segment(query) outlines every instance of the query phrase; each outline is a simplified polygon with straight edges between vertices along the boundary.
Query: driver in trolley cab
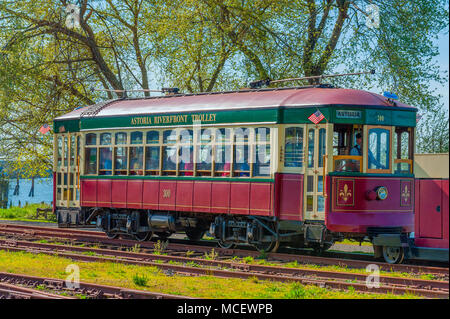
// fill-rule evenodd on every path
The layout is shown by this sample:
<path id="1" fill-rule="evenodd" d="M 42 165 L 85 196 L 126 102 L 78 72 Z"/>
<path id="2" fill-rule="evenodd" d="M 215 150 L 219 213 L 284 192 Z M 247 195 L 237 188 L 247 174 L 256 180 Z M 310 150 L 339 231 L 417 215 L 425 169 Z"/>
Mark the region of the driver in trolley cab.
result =
<path id="1" fill-rule="evenodd" d="M 363 138 L 361 133 L 357 133 L 356 136 L 356 145 L 350 150 L 350 154 L 348 155 L 355 156 L 361 156 L 363 155 L 362 148 L 362 144 Z M 386 167 L 377 161 L 373 155 L 369 147 L 368 150 L 368 167 L 370 167 L 374 164 L 377 169 L 386 169 Z M 355 161 L 351 161 L 358 166 L 357 169 L 359 172 L 359 162 Z"/>

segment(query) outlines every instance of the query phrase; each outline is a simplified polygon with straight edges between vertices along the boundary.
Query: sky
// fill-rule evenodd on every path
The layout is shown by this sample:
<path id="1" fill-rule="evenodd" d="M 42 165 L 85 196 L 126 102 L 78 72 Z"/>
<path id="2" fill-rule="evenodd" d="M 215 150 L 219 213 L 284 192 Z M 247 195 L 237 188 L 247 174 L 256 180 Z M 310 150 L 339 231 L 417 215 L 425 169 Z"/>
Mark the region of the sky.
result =
<path id="1" fill-rule="evenodd" d="M 446 33 L 440 33 L 437 43 L 439 47 L 439 56 L 436 57 L 436 60 L 442 71 L 446 70 L 448 75 L 449 69 L 449 36 L 448 32 Z M 435 85 L 437 92 L 443 96 L 442 101 L 446 109 L 448 115 L 449 107 L 449 83 L 448 79 L 445 85 Z"/>

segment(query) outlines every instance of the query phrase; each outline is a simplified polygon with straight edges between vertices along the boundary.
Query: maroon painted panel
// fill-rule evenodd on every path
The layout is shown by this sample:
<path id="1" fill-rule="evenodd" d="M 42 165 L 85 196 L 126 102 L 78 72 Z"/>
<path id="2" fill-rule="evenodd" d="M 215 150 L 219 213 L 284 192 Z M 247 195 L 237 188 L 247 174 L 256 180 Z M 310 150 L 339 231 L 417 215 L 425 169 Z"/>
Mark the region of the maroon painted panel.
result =
<path id="1" fill-rule="evenodd" d="M 414 243 L 415 246 L 419 247 L 438 248 L 449 249 L 449 241 L 444 239 L 428 238 L 415 238 Z"/>
<path id="2" fill-rule="evenodd" d="M 142 209 L 143 187 L 143 180 L 128 180 L 127 189 L 127 208 L 129 208 Z"/>
<path id="3" fill-rule="evenodd" d="M 192 211 L 193 191 L 193 181 L 177 181 L 176 200 L 176 209 L 179 211 Z"/>
<path id="4" fill-rule="evenodd" d="M 362 213 L 336 212 L 330 213 L 329 211 L 326 221 L 327 228 L 332 231 L 339 232 L 367 233 L 367 227 L 402 227 L 404 232 L 412 232 L 414 228 L 414 217 L 413 213 L 397 213 L 393 212 L 389 213 L 369 212 Z"/>
<path id="5" fill-rule="evenodd" d="M 442 180 L 442 212 L 443 234 L 443 239 L 445 239 L 447 244 L 447 249 L 448 247 L 449 241 L 449 181 L 447 178 L 446 180 Z"/>
<path id="6" fill-rule="evenodd" d="M 157 210 L 159 206 L 158 204 L 159 202 L 159 180 L 145 180 L 143 184 L 143 209 L 148 209 Z"/>
<path id="7" fill-rule="evenodd" d="M 111 185 L 112 183 L 111 192 L 111 206 L 117 208 L 126 208 L 127 206 L 127 180 L 112 180 Z"/>
<path id="8" fill-rule="evenodd" d="M 303 198 L 303 175 L 297 174 L 276 174 L 276 188 L 275 192 L 276 196 L 276 200 L 278 207 L 278 215 L 281 220 L 302 220 Z"/>
<path id="9" fill-rule="evenodd" d="M 401 178 L 395 177 L 391 178 L 381 177 L 352 177 L 346 176 L 344 177 L 332 176 L 331 189 L 330 208 L 326 212 L 326 225 L 332 231 L 365 233 L 368 227 L 402 227 L 405 232 L 413 231 L 414 223 L 414 181 L 410 178 Z M 380 186 L 386 187 L 388 194 L 387 198 L 383 200 L 379 200 L 372 196 Z"/>
<path id="10" fill-rule="evenodd" d="M 85 179 L 81 180 L 81 205 L 84 206 L 93 207 L 97 206 L 97 180 L 95 179 Z"/>
<path id="11" fill-rule="evenodd" d="M 211 213 L 221 213 L 228 214 L 230 205 L 230 188 L 231 190 L 230 182 L 212 182 L 211 205 Z"/>
<path id="12" fill-rule="evenodd" d="M 420 180 L 421 188 L 419 210 L 419 216 L 420 230 L 418 235 L 419 237 L 436 238 L 442 238 L 442 203 L 441 180 Z"/>
<path id="13" fill-rule="evenodd" d="M 415 236 L 418 237 L 420 232 L 420 224 L 419 220 L 420 212 L 420 181 L 421 180 L 417 179 L 415 181 L 415 204 L 414 227 Z"/>
<path id="14" fill-rule="evenodd" d="M 271 207 L 271 195 L 272 183 L 250 183 L 250 215 L 256 215 L 269 216 L 273 215 Z"/>
<path id="15" fill-rule="evenodd" d="M 176 191 L 177 185 L 176 181 L 160 181 L 159 186 L 159 209 L 162 210 L 175 210 Z"/>
<path id="16" fill-rule="evenodd" d="M 411 200 L 414 196 L 414 186 L 412 179 L 389 178 L 375 177 L 333 177 L 332 182 L 332 212 L 363 212 L 367 211 L 378 212 L 413 212 L 413 201 Z M 368 192 L 375 192 L 379 186 L 384 186 L 387 190 L 388 194 L 387 198 L 383 200 L 372 199 L 368 196 Z M 403 200 L 408 197 L 408 200 Z"/>
<path id="17" fill-rule="evenodd" d="M 193 206 L 193 210 L 197 212 L 210 212 L 211 210 L 211 196 L 212 182 L 208 181 L 194 181 L 194 185 Z"/>
<path id="18" fill-rule="evenodd" d="M 233 214 L 245 214 L 243 215 L 249 214 L 250 187 L 250 183 L 240 182 L 231 182 L 230 201 L 230 213 Z"/>
<path id="19" fill-rule="evenodd" d="M 99 179 L 101 180 L 97 180 L 97 198 L 98 206 L 101 207 L 111 207 L 111 194 L 112 184 L 111 186 L 112 181 L 111 180 L 107 180 Z"/>

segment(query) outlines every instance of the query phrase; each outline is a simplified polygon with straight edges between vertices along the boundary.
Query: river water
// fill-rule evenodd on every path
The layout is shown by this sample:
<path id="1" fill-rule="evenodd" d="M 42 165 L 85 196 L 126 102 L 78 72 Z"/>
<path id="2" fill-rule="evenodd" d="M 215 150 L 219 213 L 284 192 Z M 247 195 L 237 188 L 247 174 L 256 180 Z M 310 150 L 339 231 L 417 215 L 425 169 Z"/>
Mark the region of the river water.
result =
<path id="1" fill-rule="evenodd" d="M 14 191 L 17 181 L 16 179 L 10 179 L 9 183 L 8 202 L 8 208 L 12 201 L 12 206 L 19 206 L 19 200 L 22 207 L 27 203 L 39 203 L 44 202 L 50 204 L 53 199 L 53 183 L 52 178 L 36 178 L 34 184 L 34 197 L 28 197 L 32 184 L 31 179 L 19 179 L 19 195 L 13 195 Z"/>

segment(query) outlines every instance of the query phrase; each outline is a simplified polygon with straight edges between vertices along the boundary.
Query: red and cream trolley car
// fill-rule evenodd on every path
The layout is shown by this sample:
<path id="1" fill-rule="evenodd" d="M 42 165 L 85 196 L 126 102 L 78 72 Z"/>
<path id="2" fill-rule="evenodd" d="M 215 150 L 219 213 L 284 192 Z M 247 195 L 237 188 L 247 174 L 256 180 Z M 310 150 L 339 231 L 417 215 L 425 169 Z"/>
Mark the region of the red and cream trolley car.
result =
<path id="1" fill-rule="evenodd" d="M 154 235 L 164 238 L 175 232 L 185 232 L 190 239 L 199 240 L 207 230 L 223 248 L 246 242 L 260 250 L 274 251 L 281 245 L 323 250 L 342 238 L 369 240 L 374 244 L 376 254 L 382 254 L 388 262 L 400 262 L 414 253 L 410 235 L 414 232 L 418 194 L 414 192 L 419 185 L 414 175 L 414 141 L 417 109 L 377 94 L 359 90 L 334 88 L 325 84 L 309 87 L 247 90 L 201 94 L 175 94 L 157 97 L 116 99 L 77 109 L 54 120 L 54 208 L 60 227 L 74 227 L 94 224 L 112 238 L 122 235 L 132 236 L 137 240 L 147 240 Z M 447 241 L 446 249 L 448 261 L 448 176 L 439 189 L 447 187 L 439 213 L 447 216 L 447 225 L 440 235 Z"/>

